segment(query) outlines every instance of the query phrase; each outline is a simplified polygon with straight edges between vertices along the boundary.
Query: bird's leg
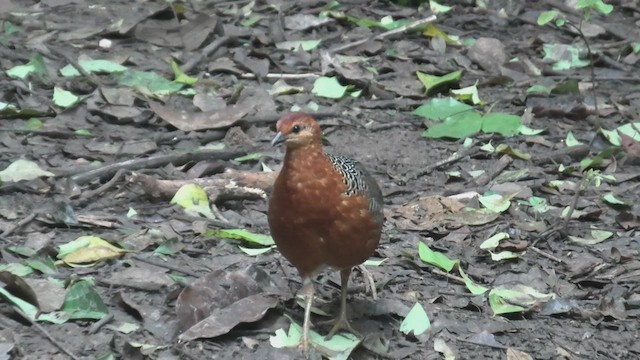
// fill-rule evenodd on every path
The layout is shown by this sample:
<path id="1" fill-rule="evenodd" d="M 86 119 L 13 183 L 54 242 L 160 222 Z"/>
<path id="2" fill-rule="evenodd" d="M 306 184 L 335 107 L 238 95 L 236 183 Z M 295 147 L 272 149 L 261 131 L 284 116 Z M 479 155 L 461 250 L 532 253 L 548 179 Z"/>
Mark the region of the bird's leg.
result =
<path id="1" fill-rule="evenodd" d="M 302 292 L 305 299 L 305 307 L 303 327 L 302 340 L 301 344 L 303 349 L 304 356 L 307 358 L 309 357 L 309 348 L 313 345 L 309 335 L 311 322 L 310 323 L 310 318 L 312 305 L 314 294 L 314 286 L 312 281 L 310 277 L 304 277 L 303 282 Z"/>
<path id="2" fill-rule="evenodd" d="M 331 339 L 339 330 L 345 330 L 358 336 L 360 334 L 352 328 L 347 318 L 346 309 L 346 302 L 348 290 L 348 286 L 349 278 L 351 272 L 351 268 L 340 270 L 341 284 L 341 302 L 340 311 L 338 316 L 335 321 L 334 325 L 328 334 L 325 338 L 327 340 Z"/>

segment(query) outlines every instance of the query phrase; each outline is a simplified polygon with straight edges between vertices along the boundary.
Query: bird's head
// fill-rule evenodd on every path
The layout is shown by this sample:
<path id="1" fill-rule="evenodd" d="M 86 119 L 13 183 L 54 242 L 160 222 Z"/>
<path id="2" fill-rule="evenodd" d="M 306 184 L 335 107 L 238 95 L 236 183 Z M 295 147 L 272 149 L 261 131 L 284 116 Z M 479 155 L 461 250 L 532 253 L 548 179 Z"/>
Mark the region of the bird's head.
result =
<path id="1" fill-rule="evenodd" d="M 303 113 L 298 112 L 285 115 L 279 119 L 276 125 L 277 134 L 276 135 L 271 142 L 272 147 L 284 142 L 288 148 L 298 148 L 315 144 L 322 144 L 322 139 L 321 130 L 315 119 L 310 115 Z"/>

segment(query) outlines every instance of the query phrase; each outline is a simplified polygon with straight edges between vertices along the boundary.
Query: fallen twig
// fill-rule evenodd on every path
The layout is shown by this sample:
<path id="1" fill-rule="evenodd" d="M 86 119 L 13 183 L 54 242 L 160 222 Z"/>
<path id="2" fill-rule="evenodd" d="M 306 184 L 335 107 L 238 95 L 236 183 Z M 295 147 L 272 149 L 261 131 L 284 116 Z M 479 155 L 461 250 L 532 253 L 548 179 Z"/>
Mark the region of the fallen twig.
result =
<path id="1" fill-rule="evenodd" d="M 562 264 L 564 261 L 561 259 L 545 252 L 541 250 L 534 246 L 530 246 L 529 249 L 530 249 L 542 256 L 547 258 L 558 263 Z"/>
<path id="2" fill-rule="evenodd" d="M 264 76 L 264 78 L 271 79 L 298 79 L 317 78 L 323 75 L 316 73 L 302 73 L 298 74 L 284 73 L 269 73 Z M 258 77 L 252 73 L 244 73 L 239 76 L 244 79 L 255 79 Z"/>
<path id="3" fill-rule="evenodd" d="M 476 179 L 475 182 L 478 186 L 482 186 L 486 185 L 503 171 L 507 166 L 513 162 L 513 159 L 507 155 L 503 155 L 493 167 L 488 171 Z"/>
<path id="4" fill-rule="evenodd" d="M 446 165 L 449 165 L 460 160 L 479 151 L 475 147 L 475 143 L 470 146 L 457 151 L 447 158 L 439 161 L 428 166 L 424 169 L 415 174 L 414 177 L 416 179 L 422 176 L 427 175 L 437 169 Z"/>
<path id="5" fill-rule="evenodd" d="M 19 228 L 27 224 L 33 220 L 39 214 L 35 211 L 34 211 L 11 227 L 7 229 L 1 234 L 0 233 L 0 237 L 7 237 Z"/>
<path id="6" fill-rule="evenodd" d="M 98 177 L 114 175 L 119 169 L 134 170 L 162 167 L 170 163 L 177 165 L 182 165 L 191 161 L 216 160 L 229 160 L 246 154 L 241 152 L 205 151 L 201 152 L 194 152 L 179 154 L 174 154 L 154 156 L 146 158 L 127 160 L 120 162 L 103 166 L 99 168 L 76 174 L 71 171 L 64 175 L 58 176 L 67 176 L 72 175 L 72 180 L 76 183 L 80 185 L 84 184 Z"/>
<path id="7" fill-rule="evenodd" d="M 383 33 L 372 36 L 349 43 L 345 44 L 329 50 L 330 52 L 334 53 L 342 51 L 356 47 L 365 43 L 371 40 L 379 40 L 395 35 L 400 34 L 415 28 L 435 21 L 438 18 L 434 15 L 432 15 L 426 18 L 425 18 L 395 29 L 387 31 Z"/>
<path id="8" fill-rule="evenodd" d="M 201 178 L 186 180 L 165 180 L 139 173 L 133 173 L 128 179 L 128 181 L 140 186 L 148 195 L 159 197 L 172 197 L 181 186 L 193 183 L 200 185 L 208 195 L 209 199 L 212 204 L 220 201 L 234 199 L 262 199 L 266 198 L 266 194 L 271 191 L 277 173 L 273 172 L 260 172 L 240 171 L 229 169 L 224 172 L 209 178 Z"/>
<path id="9" fill-rule="evenodd" d="M 120 168 L 116 173 L 110 180 L 101 186 L 93 190 L 89 190 L 83 193 L 82 196 L 81 202 L 87 201 L 93 197 L 102 193 L 115 185 L 119 180 L 128 170 Z"/>
<path id="10" fill-rule="evenodd" d="M 576 187 L 573 199 L 566 213 L 563 223 L 562 227 L 565 232 L 567 229 L 573 213 L 577 205 L 581 192 L 583 186 L 586 182 L 586 172 L 583 172 L 580 182 L 576 184 Z"/>
<path id="11" fill-rule="evenodd" d="M 59 342 L 43 327 L 40 324 L 33 320 L 21 310 L 17 306 L 13 306 L 13 310 L 17 313 L 33 326 L 40 331 L 42 335 L 43 335 L 54 345 L 64 353 L 74 360 L 79 360 L 80 358 L 75 355 L 63 345 Z"/>
<path id="12" fill-rule="evenodd" d="M 181 273 L 187 275 L 197 278 L 201 276 L 200 274 L 191 271 L 187 269 L 182 268 L 169 264 L 162 262 L 160 262 L 145 258 L 138 255 L 131 255 L 131 257 L 135 259 L 149 264 Z"/>
<path id="13" fill-rule="evenodd" d="M 98 332 L 103 326 L 110 322 L 114 319 L 114 314 L 110 312 L 105 316 L 103 318 L 96 322 L 92 325 L 91 326 L 89 330 L 89 334 L 94 334 Z"/>
<path id="14" fill-rule="evenodd" d="M 205 47 L 202 51 L 203 52 L 192 55 L 186 63 L 182 66 L 182 70 L 184 73 L 188 73 L 192 71 L 204 58 L 209 56 L 221 47 L 227 43 L 235 39 L 235 37 L 225 35 L 220 37 Z"/>

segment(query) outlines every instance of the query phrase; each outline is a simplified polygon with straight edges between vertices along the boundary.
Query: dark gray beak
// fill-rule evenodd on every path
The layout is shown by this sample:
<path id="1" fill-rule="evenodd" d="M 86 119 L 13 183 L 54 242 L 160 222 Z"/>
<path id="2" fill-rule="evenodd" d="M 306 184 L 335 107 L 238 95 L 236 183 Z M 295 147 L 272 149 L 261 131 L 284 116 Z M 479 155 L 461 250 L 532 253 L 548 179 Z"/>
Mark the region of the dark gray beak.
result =
<path id="1" fill-rule="evenodd" d="M 286 139 L 285 135 L 281 132 L 278 132 L 274 138 L 272 139 L 271 144 L 273 146 L 275 146 L 287 140 Z"/>

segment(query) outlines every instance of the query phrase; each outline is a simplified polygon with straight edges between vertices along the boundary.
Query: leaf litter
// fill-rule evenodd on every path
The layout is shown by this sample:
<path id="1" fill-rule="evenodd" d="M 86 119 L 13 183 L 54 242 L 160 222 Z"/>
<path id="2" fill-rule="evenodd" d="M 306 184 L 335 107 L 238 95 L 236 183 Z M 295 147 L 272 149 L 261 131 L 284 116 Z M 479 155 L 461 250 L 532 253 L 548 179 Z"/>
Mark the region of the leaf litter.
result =
<path id="1" fill-rule="evenodd" d="M 90 8 L 78 2 L 34 10 L 23 4 L 7 3 L 0 41 L 7 49 L 2 73 L 9 86 L 0 99 L 0 174 L 1 304 L 6 313 L 18 313 L 4 324 L 17 336 L 3 342 L 2 354 L 37 359 L 64 352 L 74 358 L 222 356 L 296 357 L 301 309 L 294 295 L 300 286 L 297 274 L 273 247 L 266 223 L 266 201 L 274 175 L 261 170 L 279 168 L 282 154 L 268 146 L 278 114 L 299 109 L 316 113 L 333 151 L 361 160 L 384 188 L 386 226 L 375 266 L 368 266 L 380 296 L 374 301 L 359 275 L 349 295 L 351 321 L 363 338 L 344 333 L 337 348 L 323 342 L 324 325 L 311 336 L 331 359 L 374 354 L 387 358 L 575 358 L 590 357 L 634 358 L 638 356 L 638 258 L 639 98 L 636 84 L 640 37 L 628 7 L 581 0 L 575 6 L 549 2 L 513 8 L 482 2 L 452 5 L 426 1 L 420 8 L 387 2 L 352 4 L 281 3 L 278 12 L 257 2 L 216 5 L 215 11 L 201 3 L 132 4 L 118 1 Z M 318 313 L 334 314 L 339 304 L 336 274 L 320 274 Z M 19 338 L 54 339 L 27 343 Z"/>

